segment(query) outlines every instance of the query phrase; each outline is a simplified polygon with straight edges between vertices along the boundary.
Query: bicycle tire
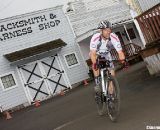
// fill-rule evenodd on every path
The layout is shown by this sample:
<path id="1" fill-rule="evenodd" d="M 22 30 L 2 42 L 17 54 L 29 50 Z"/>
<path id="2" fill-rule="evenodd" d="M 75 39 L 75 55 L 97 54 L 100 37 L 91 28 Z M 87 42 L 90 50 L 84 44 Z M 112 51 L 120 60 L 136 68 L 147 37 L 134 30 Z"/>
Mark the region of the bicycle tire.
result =
<path id="1" fill-rule="evenodd" d="M 103 116 L 101 115 L 105 115 L 106 111 L 106 107 L 105 98 L 103 94 L 101 93 L 96 93 L 95 96 L 96 103 L 98 114 L 98 115 Z"/>
<path id="2" fill-rule="evenodd" d="M 116 122 L 120 113 L 120 90 L 118 82 L 116 78 L 112 76 L 110 76 L 110 79 L 108 81 L 108 86 L 110 81 L 111 82 L 112 80 L 114 89 L 114 95 L 113 93 L 114 97 L 114 100 L 106 100 L 107 106 L 107 111 L 108 115 L 111 120 L 111 121 Z M 108 90 L 107 91 L 108 93 Z"/>

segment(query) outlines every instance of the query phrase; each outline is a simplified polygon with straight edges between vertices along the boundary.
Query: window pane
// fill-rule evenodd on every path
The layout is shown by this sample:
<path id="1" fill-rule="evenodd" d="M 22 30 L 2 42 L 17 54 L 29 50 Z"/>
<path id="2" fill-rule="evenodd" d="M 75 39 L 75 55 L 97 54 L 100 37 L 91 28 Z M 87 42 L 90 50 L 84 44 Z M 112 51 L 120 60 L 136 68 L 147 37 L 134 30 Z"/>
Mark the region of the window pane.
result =
<path id="1" fill-rule="evenodd" d="M 1 82 L 6 82 L 6 78 L 4 77 L 0 79 L 3 81 Z"/>
<path id="2" fill-rule="evenodd" d="M 12 74 L 11 74 L 1 77 L 1 80 L 5 89 L 16 85 L 15 81 Z"/>
<path id="3" fill-rule="evenodd" d="M 8 88 L 12 86 L 10 82 L 7 82 L 7 84 L 8 86 L 7 85 Z"/>
<path id="4" fill-rule="evenodd" d="M 16 85 L 15 84 L 15 81 L 13 80 L 10 81 L 12 86 Z"/>
<path id="5" fill-rule="evenodd" d="M 13 78 L 11 74 L 8 76 L 11 81 Z"/>
<path id="6" fill-rule="evenodd" d="M 68 64 L 68 66 L 72 66 L 73 65 L 78 64 L 78 62 L 74 53 L 70 54 L 65 56 L 65 57 Z"/>
<path id="7" fill-rule="evenodd" d="M 9 80 L 9 77 L 6 76 L 5 79 L 6 77 L 6 82 L 10 81 Z"/>
<path id="8" fill-rule="evenodd" d="M 5 83 L 3 84 L 4 88 L 7 88 L 9 86 L 7 85 L 9 84 Z"/>
<path id="9" fill-rule="evenodd" d="M 69 60 L 68 65 L 71 66 L 71 61 L 70 62 Z"/>
<path id="10" fill-rule="evenodd" d="M 131 29 L 127 29 L 127 31 L 130 37 L 130 39 L 135 39 L 136 37 L 135 33 L 134 32 L 133 28 L 129 28 Z"/>

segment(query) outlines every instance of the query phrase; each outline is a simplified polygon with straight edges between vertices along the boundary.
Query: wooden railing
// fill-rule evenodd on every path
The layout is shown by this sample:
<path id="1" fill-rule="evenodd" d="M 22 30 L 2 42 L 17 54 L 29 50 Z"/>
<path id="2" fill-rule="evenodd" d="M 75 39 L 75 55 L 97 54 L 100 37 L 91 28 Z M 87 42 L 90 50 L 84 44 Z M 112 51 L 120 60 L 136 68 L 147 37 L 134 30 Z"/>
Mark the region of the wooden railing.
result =
<path id="1" fill-rule="evenodd" d="M 160 41 L 160 4 L 157 4 L 157 5 L 146 11 L 140 15 L 136 17 L 137 20 L 143 33 L 147 44 L 149 44 L 155 42 Z"/>
<path id="2" fill-rule="evenodd" d="M 138 54 L 138 53 L 141 49 L 141 47 L 133 43 L 128 43 L 130 44 L 126 44 L 126 45 L 122 47 L 125 55 L 127 59 L 128 58 L 131 57 Z M 116 50 L 114 49 L 111 50 L 111 54 L 113 58 L 113 59 L 118 60 L 118 54 Z"/>
<path id="3" fill-rule="evenodd" d="M 133 56 L 137 55 L 138 53 L 141 49 L 141 47 L 133 43 L 130 43 L 128 44 L 124 46 L 123 45 L 123 50 L 125 54 L 126 58 L 128 58 L 128 59 Z M 110 52 L 114 60 L 118 60 L 119 58 L 118 59 L 118 54 L 116 50 L 114 49 L 112 49 L 111 52 Z M 90 68 L 92 64 L 91 59 L 87 59 L 89 60 L 86 60 L 87 65 L 88 65 Z"/>

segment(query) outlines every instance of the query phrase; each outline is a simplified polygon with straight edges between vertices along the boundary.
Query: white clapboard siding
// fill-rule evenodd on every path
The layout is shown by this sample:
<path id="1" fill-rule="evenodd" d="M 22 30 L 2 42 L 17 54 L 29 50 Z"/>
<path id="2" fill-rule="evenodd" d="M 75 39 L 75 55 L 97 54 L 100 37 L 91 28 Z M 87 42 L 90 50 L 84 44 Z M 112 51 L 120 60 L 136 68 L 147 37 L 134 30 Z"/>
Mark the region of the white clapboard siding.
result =
<path id="1" fill-rule="evenodd" d="M 9 109 L 10 109 L 21 104 L 23 104 L 29 101 L 27 99 L 25 93 L 22 87 L 23 86 L 17 73 L 15 69 L 11 70 L 13 69 L 9 68 L 8 71 L 13 71 L 16 77 L 15 77 L 17 81 L 17 83 L 18 83 L 16 88 L 10 90 L 4 91 L 2 90 L 2 86 L 0 86 L 0 106 L 1 106 L 3 111 Z M 1 70 L 3 69 L 2 67 Z"/>
<path id="2" fill-rule="evenodd" d="M 85 3 L 80 1 L 78 1 L 71 3 L 71 4 L 75 13 L 82 13 L 86 12 L 86 10 Z"/>
<path id="3" fill-rule="evenodd" d="M 159 3 L 160 3 L 160 0 L 136 0 L 138 1 L 141 8 L 143 12 L 149 9 Z"/>
<path id="4" fill-rule="evenodd" d="M 104 8 L 111 6 L 113 6 L 115 4 L 119 3 L 119 0 L 83 0 L 84 4 L 85 3 L 87 10 L 88 11 L 92 11 Z"/>
<path id="5" fill-rule="evenodd" d="M 145 58 L 144 61 L 146 62 L 147 66 L 148 69 L 151 75 L 160 73 L 160 53 L 153 55 Z"/>
<path id="6" fill-rule="evenodd" d="M 34 32 L 30 34 L 22 36 L 23 37 L 18 37 L 14 38 L 1 42 L 0 47 L 5 49 L 0 50 L 3 51 L 3 54 L 6 53 L 12 52 L 26 48 L 34 46 L 51 41 L 55 39 L 57 39 L 63 37 L 64 42 L 67 42 L 68 37 L 72 37 L 73 35 L 71 31 L 70 26 L 66 26 L 67 19 L 65 17 L 62 11 L 60 10 L 58 10 L 54 11 L 53 9 L 49 9 L 44 11 L 43 10 L 39 12 L 39 14 L 33 13 L 35 12 L 26 15 L 22 15 L 8 19 L 1 20 L 0 23 L 1 25 L 6 23 L 8 21 L 17 22 L 15 21 L 20 20 L 25 18 L 25 19 L 39 15 L 38 16 L 45 14 L 46 14 L 46 17 L 49 13 L 53 13 L 57 14 L 57 18 L 59 18 L 61 22 L 59 26 L 52 28 L 41 31 L 40 32 L 37 28 L 37 25 L 32 25 L 32 30 L 34 30 Z M 73 44 L 70 42 L 66 43 L 69 44 Z M 61 27 L 65 27 L 65 29 L 64 29 Z M 66 37 L 63 36 L 67 35 L 66 36 Z M 67 33 L 68 35 L 65 34 Z M 63 29 L 63 31 L 61 30 Z"/>
<path id="7" fill-rule="evenodd" d="M 58 39 L 62 39 L 66 44 L 67 42 L 67 46 L 63 47 L 59 53 L 60 57 L 60 61 L 61 60 L 63 64 L 64 70 L 66 72 L 70 82 L 72 84 L 79 82 L 87 78 L 88 78 L 88 71 L 85 65 L 85 61 L 83 61 L 82 57 L 76 43 L 74 34 L 64 13 L 62 10 L 62 7 L 54 7 L 56 8 L 51 8 L 26 14 L 12 17 L 6 19 L 0 20 L 0 25 L 6 24 L 10 22 L 15 22 L 23 19 L 27 19 L 33 17 L 44 15 L 48 16 L 48 14 L 52 13 L 57 15 L 57 19 L 61 21 L 59 25 L 60 26 L 52 27 L 50 28 L 45 30 L 39 31 L 37 28 L 38 24 L 31 25 L 33 32 L 30 34 L 24 35 L 20 37 L 16 37 L 8 40 L 0 41 L 0 75 L 13 71 L 15 73 L 15 77 L 18 83 L 17 87 L 8 91 L 4 91 L 2 90 L 2 86 L 0 86 L 0 105 L 2 105 L 4 110 L 5 109 L 9 109 L 21 104 L 27 102 L 27 99 L 23 88 L 23 84 L 20 80 L 20 78 L 17 72 L 16 66 L 14 66 L 10 65 L 10 62 L 3 56 L 6 54 L 20 50 L 34 46 Z M 77 55 L 78 59 L 80 62 L 80 64 L 70 69 L 67 66 L 65 61 L 64 60 L 64 55 L 71 53 L 71 52 L 75 52 Z M 1 36 L 3 32 L 0 32 L 0 36 Z"/>
<path id="8" fill-rule="evenodd" d="M 116 3 L 112 5 L 114 6 L 107 6 L 109 7 L 98 9 L 100 10 L 87 11 L 84 13 L 83 11 L 82 14 L 80 9 L 78 13 L 71 12 L 73 13 L 68 13 L 69 18 L 73 27 L 73 29 L 77 37 L 79 37 L 92 30 L 93 29 L 95 29 L 100 21 L 106 19 L 110 20 L 113 23 L 119 22 L 123 20 L 127 20 L 132 18 L 131 17 L 128 6 L 124 3 L 118 2 L 120 3 Z M 88 36 L 87 34 L 86 37 L 82 37 L 85 38 L 89 37 Z"/>

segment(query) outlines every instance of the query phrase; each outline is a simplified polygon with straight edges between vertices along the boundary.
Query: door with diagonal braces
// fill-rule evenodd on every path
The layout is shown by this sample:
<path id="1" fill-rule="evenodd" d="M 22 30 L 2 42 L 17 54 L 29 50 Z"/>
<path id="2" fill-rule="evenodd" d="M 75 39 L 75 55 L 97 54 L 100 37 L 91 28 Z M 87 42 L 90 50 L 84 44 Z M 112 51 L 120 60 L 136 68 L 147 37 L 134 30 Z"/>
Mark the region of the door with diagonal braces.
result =
<path id="1" fill-rule="evenodd" d="M 31 101 L 32 102 L 36 100 L 44 100 L 50 97 L 51 96 L 56 94 L 65 89 L 69 89 L 68 88 L 70 85 L 66 76 L 64 72 L 58 59 L 57 55 L 54 56 L 45 58 L 46 59 L 39 60 L 32 63 L 27 64 L 18 68 L 21 74 L 24 84 L 26 93 L 27 93 Z"/>

